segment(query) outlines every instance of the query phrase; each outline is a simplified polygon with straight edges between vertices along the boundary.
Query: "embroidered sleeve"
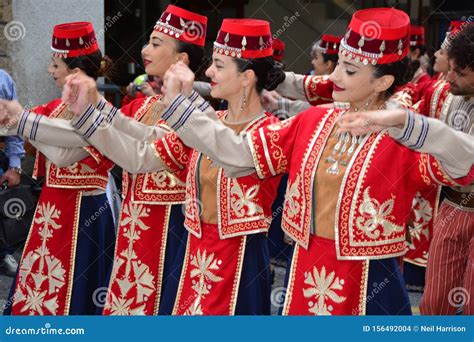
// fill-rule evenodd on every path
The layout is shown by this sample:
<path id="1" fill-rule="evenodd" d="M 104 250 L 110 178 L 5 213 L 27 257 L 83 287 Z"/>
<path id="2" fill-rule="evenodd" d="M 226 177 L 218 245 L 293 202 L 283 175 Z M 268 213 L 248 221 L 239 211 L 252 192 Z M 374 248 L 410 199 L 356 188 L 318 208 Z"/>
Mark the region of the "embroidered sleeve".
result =
<path id="1" fill-rule="evenodd" d="M 322 76 L 306 75 L 304 79 L 304 89 L 306 98 L 309 103 L 313 105 L 317 105 L 325 103 L 332 102 L 333 83 L 328 76 Z"/>
<path id="2" fill-rule="evenodd" d="M 285 72 L 285 81 L 278 86 L 277 91 L 279 94 L 285 97 L 297 100 L 303 100 L 308 102 L 312 105 L 317 105 L 329 102 L 332 102 L 332 97 L 333 83 L 330 81 L 328 76 L 305 75 L 301 75 L 290 72 Z"/>
<path id="3" fill-rule="evenodd" d="M 83 138 L 75 133 L 74 129 L 67 120 L 55 118 L 49 118 L 44 115 L 32 113 L 28 111 L 24 111 L 21 116 L 17 126 L 14 135 L 22 136 L 31 141 L 36 141 L 44 144 L 68 148 L 81 147 L 89 145 L 89 143 Z"/>
<path id="4" fill-rule="evenodd" d="M 265 126 L 253 131 L 247 135 L 247 140 L 252 154 L 253 160 L 257 173 L 260 178 L 265 178 L 278 175 L 286 172 L 291 158 L 291 154 L 296 136 L 296 132 L 300 121 L 297 116 L 281 122 Z"/>
<path id="5" fill-rule="evenodd" d="M 394 128 L 389 129 L 389 134 L 395 139 L 410 149 L 418 151 L 422 153 L 420 159 L 420 169 L 428 171 L 428 176 L 437 183 L 450 186 L 457 185 L 466 185 L 472 183 L 474 176 L 474 136 L 453 129 L 448 126 L 439 120 L 427 117 L 408 111 L 406 122 L 402 129 Z"/>
<path id="6" fill-rule="evenodd" d="M 162 117 L 166 121 L 168 125 L 174 129 L 185 145 L 194 148 L 210 157 L 215 164 L 225 169 L 226 174 L 230 177 L 239 177 L 248 175 L 255 172 L 255 168 L 252 155 L 247 140 L 245 133 L 238 134 L 218 121 L 216 113 L 212 107 L 200 97 L 193 101 L 179 94 L 170 104 Z"/>
<path id="7" fill-rule="evenodd" d="M 155 141 L 154 145 L 155 153 L 165 165 L 167 170 L 173 173 L 186 168 L 188 162 L 190 150 L 181 140 L 175 132 L 168 132 L 162 139 Z"/>

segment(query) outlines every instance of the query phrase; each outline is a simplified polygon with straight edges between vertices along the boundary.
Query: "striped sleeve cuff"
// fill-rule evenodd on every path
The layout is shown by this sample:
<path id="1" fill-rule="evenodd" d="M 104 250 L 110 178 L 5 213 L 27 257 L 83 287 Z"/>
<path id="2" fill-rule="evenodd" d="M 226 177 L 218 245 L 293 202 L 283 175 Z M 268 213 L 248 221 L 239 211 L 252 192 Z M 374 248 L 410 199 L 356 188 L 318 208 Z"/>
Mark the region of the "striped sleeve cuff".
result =
<path id="1" fill-rule="evenodd" d="M 43 116 L 25 110 L 21 116 L 18 124 L 17 135 L 23 137 L 27 138 L 28 140 L 35 141 L 38 130 L 39 124 Z"/>
<path id="2" fill-rule="evenodd" d="M 290 101 L 287 99 L 283 97 L 279 97 L 278 100 L 278 108 L 275 114 L 275 116 L 282 120 L 286 119 L 290 117 Z"/>
<path id="3" fill-rule="evenodd" d="M 428 135 L 429 128 L 429 124 L 428 120 L 423 116 L 412 112 L 412 111 L 406 110 L 407 114 L 405 122 L 404 127 L 400 129 L 398 128 L 390 128 L 388 131 L 391 136 L 396 140 L 411 149 L 417 150 L 423 147 L 425 142 Z"/>
<path id="4" fill-rule="evenodd" d="M 25 126 L 26 128 L 26 122 L 30 113 L 29 111 L 25 110 L 24 110 L 20 118 L 18 126 L 17 132 L 19 136 L 24 136 Z"/>
<path id="5" fill-rule="evenodd" d="M 187 98 L 182 95 L 178 95 L 171 103 L 167 109 L 163 114 L 162 117 L 173 130 L 177 130 L 185 125 L 192 113 L 196 110 L 196 106 Z M 204 110 L 201 108 L 207 109 L 208 105 L 206 101 L 197 108 Z"/>
<path id="6" fill-rule="evenodd" d="M 114 118 L 117 112 L 117 108 L 108 103 L 103 99 L 101 99 L 97 106 L 90 105 L 80 117 L 76 117 L 71 120 L 71 124 L 83 137 L 87 139 L 91 137 L 98 129 L 105 129 L 111 125 Z"/>

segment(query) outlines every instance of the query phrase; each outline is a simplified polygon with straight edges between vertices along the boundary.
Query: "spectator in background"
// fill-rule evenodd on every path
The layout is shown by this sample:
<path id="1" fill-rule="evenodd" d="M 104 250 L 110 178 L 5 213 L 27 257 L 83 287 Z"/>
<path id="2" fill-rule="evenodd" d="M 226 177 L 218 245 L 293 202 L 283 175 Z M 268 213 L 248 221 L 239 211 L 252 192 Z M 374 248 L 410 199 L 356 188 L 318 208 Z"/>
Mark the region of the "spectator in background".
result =
<path id="1" fill-rule="evenodd" d="M 24 143 L 20 137 L 16 136 L 5 137 L 5 148 L 0 158 L 5 158 L 7 159 L 4 165 L 7 165 L 6 170 L 4 168 L 0 168 L 0 183 L 2 186 L 5 182 L 9 188 L 20 184 L 21 168 L 21 161 L 25 154 Z M 5 246 L 0 240 L 0 270 L 5 274 L 11 277 L 15 276 L 18 264 L 12 255 L 14 251 L 13 247 L 9 246 Z M 16 99 L 15 85 L 9 74 L 2 69 L 0 69 L 0 98 L 9 100 Z"/>

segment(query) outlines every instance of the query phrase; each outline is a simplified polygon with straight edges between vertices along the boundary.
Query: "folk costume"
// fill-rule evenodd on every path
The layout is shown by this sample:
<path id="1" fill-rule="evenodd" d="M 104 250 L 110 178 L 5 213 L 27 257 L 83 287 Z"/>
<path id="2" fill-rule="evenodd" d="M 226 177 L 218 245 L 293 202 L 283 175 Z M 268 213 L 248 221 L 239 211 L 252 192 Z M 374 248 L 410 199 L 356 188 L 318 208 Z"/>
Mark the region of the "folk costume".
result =
<path id="1" fill-rule="evenodd" d="M 122 181 L 123 189 L 122 193 L 123 197 L 111 275 L 103 311 L 103 315 L 140 315 L 171 314 L 175 298 L 184 255 L 187 235 L 183 226 L 184 218 L 182 205 L 185 201 L 186 185 L 186 171 L 174 172 L 161 171 L 135 174 L 124 172 Z M 21 121 L 28 130 L 31 126 L 36 133 L 32 140 L 39 142 L 44 140 L 47 132 L 54 129 L 55 133 L 52 144 L 56 146 L 77 145 L 76 141 L 71 142 L 71 134 L 94 145 L 94 131 L 109 132 L 119 130 L 122 136 L 131 137 L 143 143 L 161 138 L 172 130 L 160 119 L 163 107 L 160 101 L 161 95 L 138 99 L 119 110 L 102 99 L 96 109 L 108 114 L 89 127 L 81 138 L 69 122 L 41 119 L 27 112 L 23 113 Z M 163 13 L 153 29 L 183 42 L 204 46 L 207 18 L 198 14 L 170 5 Z M 106 138 L 104 145 L 96 145 L 101 152 L 125 170 L 130 170 L 129 163 L 133 163 L 138 157 L 134 152 L 128 154 L 124 152 L 128 149 L 115 136 Z M 76 119 L 71 121 L 77 127 L 85 127 L 85 122 Z"/>
<path id="2" fill-rule="evenodd" d="M 453 130 L 438 121 L 408 112 L 404 129 L 394 128 L 361 137 L 352 137 L 348 133 L 337 136 L 334 131 L 337 119 L 346 112 L 340 109 L 315 107 L 291 119 L 254 130 L 243 136 L 235 136 L 231 131 L 209 119 L 210 109 L 203 110 L 194 106 L 191 100 L 179 95 L 172 101 L 164 117 L 184 142 L 209 156 L 230 176 L 241 177 L 256 170 L 259 177 L 265 178 L 288 172 L 289 178 L 283 214 L 283 230 L 297 242 L 292 261 L 283 313 L 292 315 L 325 314 L 411 314 L 409 301 L 396 257 L 404 255 L 406 251 L 406 225 L 416 193 L 430 190 L 439 184 L 464 185 L 472 182 L 474 175 L 472 137 Z M 409 47 L 409 17 L 402 11 L 386 8 L 360 10 L 354 14 L 341 45 L 341 54 L 365 64 L 395 63 L 407 55 Z M 380 27 L 380 37 L 367 41 L 362 29 L 368 21 L 377 23 Z M 443 149 L 438 148 L 441 138 Z"/>
<path id="3" fill-rule="evenodd" d="M 7 313 L 18 315 L 41 315 L 100 314 L 102 308 L 99 291 L 107 286 L 112 264 L 115 233 L 110 207 L 105 194 L 108 178 L 108 172 L 114 164 L 92 147 L 84 147 L 60 158 L 64 166 L 57 165 L 41 153 L 46 146 L 33 143 L 38 149 L 33 174 L 34 178 L 41 177 L 45 179 L 30 231 L 23 252 L 17 276 L 13 286 L 12 307 L 7 309 Z M 53 55 L 62 58 L 71 58 L 96 52 L 98 48 L 92 24 L 87 22 L 60 24 L 54 27 L 52 46 Z M 39 121 L 42 117 L 70 120 L 73 115 L 62 101 L 58 99 L 33 109 Z M 20 122 L 18 133 L 24 136 L 34 136 L 36 127 L 25 130 L 24 122 Z"/>
<path id="4" fill-rule="evenodd" d="M 469 252 L 472 248 L 474 221 L 474 186 L 471 184 L 466 186 L 442 187 L 444 198 L 439 208 L 432 232 L 431 244 L 429 246 L 429 257 L 427 261 L 426 286 L 420 306 L 422 314 L 431 314 L 444 315 L 455 314 L 460 310 L 467 314 L 472 314 L 474 310 L 473 302 L 461 301 L 460 305 L 453 305 L 453 296 L 459 296 L 452 293 L 453 289 L 463 288 L 469 293 L 473 292 L 474 276 L 472 270 L 473 256 Z M 474 101 L 473 97 L 456 96 L 451 93 L 449 83 L 442 81 L 437 81 L 427 92 L 420 103 L 419 110 L 423 114 L 440 120 L 456 130 L 472 135 L 474 134 Z M 452 21 L 443 46 L 448 49 L 451 40 L 471 23 L 461 21 Z M 439 279 L 443 280 L 440 284 Z"/>
<path id="5" fill-rule="evenodd" d="M 280 177 L 265 180 L 261 180 L 254 174 L 236 179 L 228 178 L 222 168 L 215 167 L 212 161 L 204 155 L 185 146 L 174 133 L 170 132 L 152 144 L 142 144 L 130 137 L 121 137 L 121 143 L 140 157 L 128 164 L 136 172 L 165 169 L 174 174 L 187 171 L 186 185 L 185 218 L 184 224 L 189 233 L 179 287 L 173 311 L 176 315 L 192 314 L 197 315 L 270 314 L 270 288 L 269 255 L 266 235 L 272 218 L 272 205 Z M 214 51 L 227 56 L 248 59 L 272 56 L 271 37 L 268 22 L 254 19 L 224 19 L 214 46 Z M 250 121 L 237 125 L 228 124 L 226 111 L 213 113 L 213 118 L 233 127 L 232 132 L 250 132 L 269 124 L 278 122 L 277 118 L 268 113 L 262 113 Z M 73 124 L 79 133 L 84 134 L 98 121 L 110 117 L 106 112 L 91 108 Z M 98 147 L 110 138 L 118 134 L 110 128 L 102 131 L 95 130 L 89 138 Z M 194 105 L 204 110 L 210 105 L 193 92 L 190 98 Z"/>

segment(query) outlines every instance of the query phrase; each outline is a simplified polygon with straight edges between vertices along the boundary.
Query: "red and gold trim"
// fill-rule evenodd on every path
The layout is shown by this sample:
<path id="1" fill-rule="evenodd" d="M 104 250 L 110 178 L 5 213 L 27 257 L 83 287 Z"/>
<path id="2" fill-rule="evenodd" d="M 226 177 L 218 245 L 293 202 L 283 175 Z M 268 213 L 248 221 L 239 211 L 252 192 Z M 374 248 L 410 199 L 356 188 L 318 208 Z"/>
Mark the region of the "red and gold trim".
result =
<path id="1" fill-rule="evenodd" d="M 329 103 L 333 101 L 332 97 L 333 87 L 333 82 L 329 78 L 329 76 L 316 76 L 308 75 L 304 77 L 304 90 L 305 96 L 309 103 L 314 106 L 326 103 Z"/>
<path id="2" fill-rule="evenodd" d="M 156 23 L 154 30 L 164 33 L 173 38 L 203 47 L 205 43 L 207 24 L 207 17 L 183 9 L 173 5 L 169 5 Z"/>
<path id="3" fill-rule="evenodd" d="M 282 229 L 299 244 L 307 249 L 310 237 L 310 228 L 312 224 L 313 214 L 312 199 L 316 169 L 330 134 L 340 113 L 331 108 L 325 115 L 311 135 L 309 142 L 306 147 L 304 158 L 299 169 L 294 171 L 296 173 L 295 177 L 290 177 L 288 182 L 286 198 L 284 206 L 284 212 L 282 220 Z"/>
<path id="4" fill-rule="evenodd" d="M 99 48 L 92 23 L 88 22 L 73 22 L 57 25 L 54 27 L 51 47 L 53 55 L 60 58 L 69 58 L 91 54 L 99 50 Z"/>
<path id="5" fill-rule="evenodd" d="M 410 22 L 409 16 L 402 11 L 392 8 L 370 8 L 355 12 L 348 27 L 348 30 L 341 42 L 340 51 L 343 55 L 362 63 L 366 65 L 386 64 L 395 62 L 400 60 L 407 56 L 410 44 L 409 40 Z"/>
<path id="6" fill-rule="evenodd" d="M 170 172 L 174 172 L 182 170 L 187 166 L 189 159 L 189 149 L 184 145 L 175 132 L 169 132 L 160 140 L 154 141 L 155 154 L 162 160 L 164 164 Z"/>
<path id="7" fill-rule="evenodd" d="M 203 238 L 199 239 L 192 235 L 189 235 L 177 297 L 173 311 L 173 315 L 234 315 L 236 306 L 245 252 L 246 236 L 221 240 L 219 234 L 217 225 L 203 223 Z"/>
<path id="8" fill-rule="evenodd" d="M 469 172 L 465 177 L 454 179 L 446 172 L 438 159 L 431 155 L 426 155 L 427 167 L 430 175 L 433 180 L 437 183 L 441 185 L 448 186 L 460 186 L 460 187 L 469 185 L 472 181 L 474 173 L 474 164 L 471 168 Z"/>
<path id="9" fill-rule="evenodd" d="M 255 176 L 255 174 L 237 178 L 226 178 L 223 168 L 219 168 L 217 174 L 217 187 L 216 195 L 220 203 L 217 207 L 217 223 L 220 239 L 226 239 L 238 236 L 253 234 L 267 231 L 270 225 L 272 217 L 271 207 L 280 179 L 279 177 L 262 180 Z M 194 150 L 191 154 L 188 169 L 186 197 L 185 226 L 189 232 L 198 238 L 202 237 L 202 222 L 200 216 L 201 209 L 199 205 L 201 199 L 199 192 L 199 170 L 202 154 Z M 270 123 L 278 123 L 278 119 L 268 113 L 255 119 L 242 131 L 254 131 Z M 222 111 L 217 113 L 218 118 L 222 118 L 226 112 Z"/>
<path id="10" fill-rule="evenodd" d="M 283 310 L 283 315 L 365 315 L 369 264 L 369 260 L 345 261 L 338 260 L 336 254 L 335 241 L 316 236 L 312 236 L 309 242 L 309 248 L 305 250 L 296 244 L 293 255 L 288 284 Z"/>
<path id="11" fill-rule="evenodd" d="M 342 37 L 343 36 L 336 36 L 327 34 L 323 34 L 319 42 L 319 45 L 317 46 L 318 50 L 325 54 L 335 55 L 338 54 Z"/>
<path id="12" fill-rule="evenodd" d="M 74 269 L 79 220 L 82 192 L 78 190 L 66 190 L 44 187 L 34 217 L 25 246 L 21 260 L 17 277 L 12 311 L 12 315 L 67 315 L 69 312 L 73 283 Z"/>
<path id="13" fill-rule="evenodd" d="M 166 246 L 171 207 L 167 205 L 152 206 L 132 203 L 128 195 L 122 206 L 114 256 L 114 263 L 103 314 L 108 315 L 156 315 L 158 311 L 162 287 Z"/>
<path id="14" fill-rule="evenodd" d="M 268 21 L 253 19 L 224 19 L 214 44 L 214 52 L 233 57 L 240 58 L 249 59 L 269 57 L 273 55 L 272 42 L 272 37 Z"/>
<path id="15" fill-rule="evenodd" d="M 186 189 L 185 182 L 187 171 L 184 169 L 178 171 L 174 163 L 167 153 L 160 153 L 156 150 L 158 156 L 173 172 L 163 171 L 152 173 L 145 173 L 132 175 L 124 173 L 123 177 L 124 183 L 124 193 L 131 192 L 131 202 L 150 205 L 160 205 L 179 204 L 184 203 Z M 162 109 L 159 102 L 161 95 L 146 98 L 134 114 L 135 120 L 151 125 L 158 125 L 170 131 L 171 130 L 161 118 Z M 170 153 L 174 153 L 181 146 L 176 139 L 175 146 L 170 147 Z M 188 156 L 183 153 L 178 161 L 184 162 Z M 174 134 L 168 133 L 166 137 L 171 138 L 176 137 Z M 156 143 L 154 145 L 156 149 Z"/>
<path id="16" fill-rule="evenodd" d="M 433 186 L 430 190 L 422 193 L 417 192 L 413 201 L 413 215 L 412 226 L 408 227 L 408 229 L 410 236 L 410 241 L 407 241 L 408 249 L 404 257 L 404 261 L 422 267 L 426 267 L 428 260 L 428 253 L 433 231 L 433 227 L 437 214 L 439 201 L 441 190 L 441 186 Z"/>

